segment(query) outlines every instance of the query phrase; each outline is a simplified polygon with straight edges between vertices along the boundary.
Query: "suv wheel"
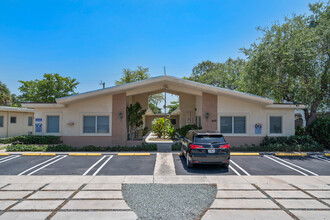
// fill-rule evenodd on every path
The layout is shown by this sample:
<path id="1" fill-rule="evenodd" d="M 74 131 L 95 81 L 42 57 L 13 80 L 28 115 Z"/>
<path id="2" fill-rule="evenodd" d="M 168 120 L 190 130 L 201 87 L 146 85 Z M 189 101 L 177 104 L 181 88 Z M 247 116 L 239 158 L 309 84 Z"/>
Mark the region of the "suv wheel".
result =
<path id="1" fill-rule="evenodd" d="M 186 155 L 186 163 L 188 168 L 193 168 L 193 163 L 189 160 L 189 156 L 187 153 Z"/>

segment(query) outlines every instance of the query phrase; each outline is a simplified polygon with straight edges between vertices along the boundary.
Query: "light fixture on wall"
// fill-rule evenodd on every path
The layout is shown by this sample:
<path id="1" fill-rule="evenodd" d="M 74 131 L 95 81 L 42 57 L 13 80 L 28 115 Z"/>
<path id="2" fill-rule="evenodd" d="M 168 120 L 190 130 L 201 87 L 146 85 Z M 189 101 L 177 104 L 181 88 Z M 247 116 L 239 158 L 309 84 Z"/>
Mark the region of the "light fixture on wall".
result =
<path id="1" fill-rule="evenodd" d="M 120 119 L 124 118 L 123 117 L 123 113 L 121 111 L 119 114 Z"/>
<path id="2" fill-rule="evenodd" d="M 206 112 L 205 116 L 208 121 L 208 119 L 210 114 L 207 112 Z"/>

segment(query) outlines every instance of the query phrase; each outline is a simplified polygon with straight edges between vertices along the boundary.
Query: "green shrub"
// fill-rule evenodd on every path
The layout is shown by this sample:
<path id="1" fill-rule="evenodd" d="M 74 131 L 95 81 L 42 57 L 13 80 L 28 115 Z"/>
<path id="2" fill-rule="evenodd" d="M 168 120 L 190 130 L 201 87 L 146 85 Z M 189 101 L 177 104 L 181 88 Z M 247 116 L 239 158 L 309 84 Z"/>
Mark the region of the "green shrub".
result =
<path id="1" fill-rule="evenodd" d="M 308 134 L 309 134 L 318 142 L 324 145 L 325 148 L 329 149 L 330 147 L 329 145 L 330 141 L 330 116 L 322 115 L 322 116 L 317 118 L 313 121 L 311 125 L 308 126 L 306 130 L 307 130 Z"/>
<path id="2" fill-rule="evenodd" d="M 165 120 L 164 122 L 164 118 L 155 118 L 152 122 L 152 129 L 153 133 L 155 133 L 159 139 L 160 138 L 163 136 L 164 136 L 164 124 L 166 129 L 167 128 L 170 123 L 169 119 L 165 119 Z M 166 135 L 166 130 L 165 131 L 165 137 Z"/>
<path id="3" fill-rule="evenodd" d="M 172 151 L 181 151 L 181 146 L 183 145 L 179 142 L 176 143 L 171 146 Z"/>
<path id="4" fill-rule="evenodd" d="M 290 152 L 297 151 L 295 152 L 308 151 L 321 151 L 325 150 L 323 145 L 316 142 L 311 136 L 306 135 L 305 136 L 301 136 L 279 137 L 265 137 L 260 145 L 246 145 L 238 147 L 231 147 L 231 151 L 245 151 L 268 152 L 278 152 L 276 151 L 285 152 Z"/>
<path id="5" fill-rule="evenodd" d="M 306 132 L 306 128 L 304 127 L 299 126 L 295 128 L 295 135 L 298 136 L 304 136 Z"/>
<path id="6" fill-rule="evenodd" d="M 61 142 L 61 137 L 59 136 L 41 135 L 24 135 L 22 136 L 17 136 L 13 137 L 3 138 L 0 139 L 0 143 L 7 144 L 16 142 L 20 142 L 26 144 L 60 144 Z"/>
<path id="7" fill-rule="evenodd" d="M 76 151 L 77 149 L 77 148 L 67 145 L 53 145 L 49 146 L 46 146 L 46 147 L 45 151 L 52 152 L 68 151 Z"/>
<path id="8" fill-rule="evenodd" d="M 125 151 L 157 151 L 157 144 L 147 144 L 143 143 L 142 145 L 134 146 L 122 146 L 106 147 L 105 150 L 108 151 L 116 152 Z"/>
<path id="9" fill-rule="evenodd" d="M 11 145 L 7 147 L 7 151 L 11 152 L 18 151 L 44 151 L 46 150 L 46 146 L 32 145 L 28 145 L 18 144 L 16 145 Z"/>
<path id="10" fill-rule="evenodd" d="M 192 124 L 188 125 L 186 125 L 176 130 L 179 135 L 185 137 L 189 130 L 193 130 L 200 129 L 196 126 L 198 125 Z"/>
<path id="11" fill-rule="evenodd" d="M 19 151 L 40 151 L 57 152 L 64 151 L 62 152 L 75 151 L 113 151 L 111 152 L 118 151 L 157 151 L 157 145 L 155 144 L 144 144 L 137 146 L 125 146 L 103 147 L 99 147 L 91 145 L 85 146 L 81 148 L 77 148 L 67 145 L 55 145 L 51 146 L 43 145 L 23 145 L 25 144 L 10 145 L 7 147 L 7 151 L 12 151 L 10 152 Z"/>

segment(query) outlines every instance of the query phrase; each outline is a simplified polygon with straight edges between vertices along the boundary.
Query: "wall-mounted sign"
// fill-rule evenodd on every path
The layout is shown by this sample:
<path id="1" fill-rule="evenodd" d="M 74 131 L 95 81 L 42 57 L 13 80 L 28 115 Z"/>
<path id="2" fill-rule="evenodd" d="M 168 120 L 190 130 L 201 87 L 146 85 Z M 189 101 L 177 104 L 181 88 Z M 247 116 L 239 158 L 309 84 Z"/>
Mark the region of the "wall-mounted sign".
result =
<path id="1" fill-rule="evenodd" d="M 42 132 L 42 118 L 35 118 L 35 131 L 36 133 L 41 132 Z"/>
<path id="2" fill-rule="evenodd" d="M 258 123 L 256 124 L 255 125 L 255 134 L 261 134 L 262 132 L 262 124 Z"/>

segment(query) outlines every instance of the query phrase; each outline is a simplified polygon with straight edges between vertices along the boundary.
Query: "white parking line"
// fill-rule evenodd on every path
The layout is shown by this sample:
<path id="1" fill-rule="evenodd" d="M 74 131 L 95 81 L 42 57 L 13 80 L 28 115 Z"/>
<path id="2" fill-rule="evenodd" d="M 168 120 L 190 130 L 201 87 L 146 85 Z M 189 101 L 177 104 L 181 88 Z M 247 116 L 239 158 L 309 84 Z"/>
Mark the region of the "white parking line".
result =
<path id="1" fill-rule="evenodd" d="M 230 162 L 232 163 L 242 171 L 248 176 L 250 176 L 250 175 L 247 171 L 242 168 L 231 159 Z"/>
<path id="2" fill-rule="evenodd" d="M 18 174 L 18 176 L 22 175 L 27 172 L 33 169 L 46 163 L 59 157 L 61 157 L 59 155 L 57 156 L 52 158 L 36 165 Z"/>
<path id="3" fill-rule="evenodd" d="M 21 156 L 19 155 L 17 156 L 16 156 L 9 158 L 5 160 L 0 161 L 0 163 L 3 163 L 13 159 L 15 159 Z"/>
<path id="4" fill-rule="evenodd" d="M 230 164 L 229 167 L 229 168 L 235 172 L 238 176 L 240 176 L 242 175 L 238 172 L 236 171 L 238 170 L 234 169 Z"/>
<path id="5" fill-rule="evenodd" d="M 309 173 L 310 173 L 315 176 L 319 176 L 319 175 L 311 171 L 299 166 L 284 160 L 277 157 L 271 156 L 272 158 L 276 158 L 276 159 L 286 163 L 293 166 L 305 171 Z"/>
<path id="6" fill-rule="evenodd" d="M 97 174 L 106 164 L 113 156 L 112 154 L 110 157 L 109 155 L 109 158 L 97 169 L 93 175 L 94 176 L 98 175 Z"/>
<path id="7" fill-rule="evenodd" d="M 330 163 L 330 160 L 329 159 L 324 157 L 311 155 L 311 157 L 315 158 L 316 159 L 317 159 Z"/>
<path id="8" fill-rule="evenodd" d="M 66 154 L 65 156 L 61 156 L 61 157 L 45 165 L 35 170 L 28 174 L 27 173 L 28 176 L 31 175 L 40 170 L 47 167 L 48 166 L 60 160 L 65 158 L 66 157 L 68 156 Z"/>
<path id="9" fill-rule="evenodd" d="M 0 159 L 0 161 L 8 159 L 14 157 L 16 155 L 10 155 L 12 156 L 7 156 Z"/>
<path id="10" fill-rule="evenodd" d="M 82 173 L 83 176 L 87 175 L 88 172 L 92 169 L 106 157 L 107 156 L 104 156 L 95 163 L 87 170 L 86 171 L 83 175 Z"/>
<path id="11" fill-rule="evenodd" d="M 302 174 L 305 176 L 307 176 L 309 175 L 305 173 L 298 170 L 294 168 L 279 161 L 266 155 L 263 156 L 271 160 L 273 160 L 273 161 L 282 165 L 286 167 Z"/>

